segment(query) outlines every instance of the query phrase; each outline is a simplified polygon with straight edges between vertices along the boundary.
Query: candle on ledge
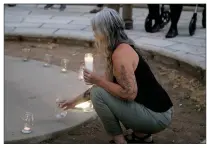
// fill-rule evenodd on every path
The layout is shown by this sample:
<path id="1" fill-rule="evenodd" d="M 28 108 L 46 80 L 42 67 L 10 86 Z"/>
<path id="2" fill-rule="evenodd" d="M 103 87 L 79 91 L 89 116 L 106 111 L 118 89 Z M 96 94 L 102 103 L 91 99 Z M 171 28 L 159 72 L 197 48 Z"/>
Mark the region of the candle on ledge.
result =
<path id="1" fill-rule="evenodd" d="M 28 127 L 24 127 L 24 130 L 29 131 L 32 129 Z"/>
<path id="2" fill-rule="evenodd" d="M 29 55 L 31 50 L 29 49 L 31 48 L 24 48 L 22 49 L 23 57 L 23 61 L 25 61 L 25 62 L 29 60 Z"/>
<path id="3" fill-rule="evenodd" d="M 49 67 L 51 63 L 51 61 L 52 55 L 48 54 L 45 54 L 44 61 L 45 59 L 44 67 Z"/>
<path id="4" fill-rule="evenodd" d="M 61 68 L 62 66 L 61 70 L 63 73 L 67 72 L 67 69 L 69 61 L 68 59 L 62 59 L 61 62 Z"/>
<path id="5" fill-rule="evenodd" d="M 93 54 L 92 53 L 89 53 L 85 54 L 84 60 L 85 64 L 85 68 L 90 71 L 92 72 L 93 70 Z"/>
<path id="6" fill-rule="evenodd" d="M 24 129 L 22 129 L 22 133 L 27 134 L 31 133 L 31 128 L 26 125 L 28 124 L 25 124 L 24 127 Z"/>
<path id="7" fill-rule="evenodd" d="M 91 101 L 86 101 L 88 102 L 84 102 L 76 105 L 75 108 L 83 110 L 83 112 L 92 112 L 93 110 L 93 106 Z"/>

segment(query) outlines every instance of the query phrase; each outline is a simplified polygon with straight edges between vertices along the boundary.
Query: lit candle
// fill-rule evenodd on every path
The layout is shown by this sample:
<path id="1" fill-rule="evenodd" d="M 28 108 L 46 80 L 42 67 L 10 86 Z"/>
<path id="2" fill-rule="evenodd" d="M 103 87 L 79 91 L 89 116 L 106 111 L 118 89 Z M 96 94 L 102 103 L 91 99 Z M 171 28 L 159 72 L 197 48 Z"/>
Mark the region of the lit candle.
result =
<path id="1" fill-rule="evenodd" d="M 75 106 L 75 108 L 78 108 L 85 109 L 90 107 L 90 103 L 88 102 L 84 102 L 82 103 L 81 103 Z"/>
<path id="2" fill-rule="evenodd" d="M 86 101 L 88 102 L 84 102 L 76 105 L 75 108 L 83 110 L 83 112 L 92 112 L 93 110 L 93 106 L 91 102 L 92 101 Z"/>
<path id="3" fill-rule="evenodd" d="M 27 126 L 27 123 L 25 123 L 23 130 L 22 128 L 22 133 L 27 134 L 31 133 L 31 128 Z"/>
<path id="4" fill-rule="evenodd" d="M 32 129 L 28 127 L 24 127 L 24 130 L 29 131 Z"/>
<path id="5" fill-rule="evenodd" d="M 62 72 L 67 72 L 66 68 L 62 68 Z"/>
<path id="6" fill-rule="evenodd" d="M 24 48 L 22 49 L 23 55 L 23 61 L 28 61 L 29 60 L 29 56 L 30 50 L 29 48 Z"/>
<path id="7" fill-rule="evenodd" d="M 85 68 L 90 71 L 92 72 L 93 70 L 93 55 L 91 53 L 87 53 L 86 55 L 85 53 L 85 59 L 84 57 L 85 64 Z"/>
<path id="8" fill-rule="evenodd" d="M 53 56 L 49 54 L 45 54 L 44 61 L 45 59 L 44 67 L 49 67 L 51 62 L 51 57 Z"/>
<path id="9" fill-rule="evenodd" d="M 67 72 L 67 69 L 69 60 L 67 59 L 62 59 L 61 62 L 61 68 L 62 66 L 61 70 L 63 73 Z"/>

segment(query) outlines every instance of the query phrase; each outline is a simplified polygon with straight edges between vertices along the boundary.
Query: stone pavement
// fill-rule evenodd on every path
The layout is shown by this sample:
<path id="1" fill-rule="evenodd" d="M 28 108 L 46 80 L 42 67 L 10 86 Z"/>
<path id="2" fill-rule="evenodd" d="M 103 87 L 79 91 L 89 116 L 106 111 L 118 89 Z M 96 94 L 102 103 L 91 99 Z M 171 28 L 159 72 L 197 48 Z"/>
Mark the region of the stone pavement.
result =
<path id="1" fill-rule="evenodd" d="M 77 73 L 70 71 L 64 74 L 60 72 L 60 67 L 53 65 L 50 67 L 44 68 L 42 62 L 32 60 L 27 62 L 23 62 L 20 58 L 16 58 L 8 56 L 5 56 L 5 112 L 5 125 L 4 129 L 5 133 L 5 143 L 36 143 L 46 139 L 50 138 L 59 132 L 64 131 L 83 123 L 96 116 L 95 112 L 91 112 L 87 113 L 80 112 L 68 111 L 67 116 L 63 119 L 59 120 L 55 118 L 55 114 L 56 104 L 55 105 L 56 96 L 60 96 L 65 99 L 73 99 L 86 91 L 88 87 L 78 80 Z M 21 132 L 24 122 L 20 119 L 28 111 L 34 114 L 34 121 L 33 132 L 29 134 L 22 134 Z M 74 89 L 74 84 L 77 89 Z"/>
<path id="2" fill-rule="evenodd" d="M 82 39 L 86 39 L 93 40 L 93 35 L 90 24 L 90 19 L 95 15 L 88 13 L 94 6 L 72 5 L 68 5 L 66 10 L 63 13 L 58 11 L 59 6 L 55 6 L 55 8 L 50 10 L 43 10 L 44 5 L 18 5 L 15 7 L 5 7 L 5 35 L 30 35 L 43 36 L 64 37 L 68 38 L 70 37 Z M 188 28 L 193 12 L 188 11 L 183 11 L 178 25 L 179 33 L 180 35 L 175 38 L 171 39 L 165 39 L 165 34 L 167 33 L 170 24 L 164 28 L 161 32 L 152 34 L 145 32 L 144 27 L 144 22 L 146 17 L 148 13 L 147 9 L 135 8 L 133 9 L 134 29 L 125 32 L 134 40 L 137 46 L 145 50 L 156 52 L 162 55 L 179 60 L 194 66 L 202 68 L 204 71 L 206 68 L 205 62 L 206 52 L 206 29 L 202 29 L 201 21 L 202 17 L 201 12 L 198 13 L 197 28 L 196 32 L 194 36 L 189 36 Z"/>

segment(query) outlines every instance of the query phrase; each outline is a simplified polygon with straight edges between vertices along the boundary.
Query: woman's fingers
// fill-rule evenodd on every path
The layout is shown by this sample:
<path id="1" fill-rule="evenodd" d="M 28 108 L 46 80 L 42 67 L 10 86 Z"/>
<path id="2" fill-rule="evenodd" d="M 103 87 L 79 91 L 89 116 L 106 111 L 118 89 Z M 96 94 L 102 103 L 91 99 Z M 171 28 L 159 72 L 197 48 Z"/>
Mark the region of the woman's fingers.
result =
<path id="1" fill-rule="evenodd" d="M 68 104 L 69 103 L 65 102 L 60 104 L 60 108 L 64 108 L 67 107 Z"/>
<path id="2" fill-rule="evenodd" d="M 70 103 L 66 103 L 68 104 L 64 107 L 63 106 L 63 110 L 67 110 L 74 107 L 74 104 Z"/>
<path id="3" fill-rule="evenodd" d="M 91 78 L 91 74 L 87 73 L 84 73 L 84 79 L 87 83 Z"/>
<path id="4" fill-rule="evenodd" d="M 91 73 L 86 69 L 85 68 L 83 69 L 85 73 Z"/>
<path id="5" fill-rule="evenodd" d="M 86 77 L 91 78 L 91 74 L 89 73 L 84 73 L 84 77 Z"/>
<path id="6" fill-rule="evenodd" d="M 69 106 L 65 107 L 64 106 L 63 110 L 68 110 L 69 108 Z"/>

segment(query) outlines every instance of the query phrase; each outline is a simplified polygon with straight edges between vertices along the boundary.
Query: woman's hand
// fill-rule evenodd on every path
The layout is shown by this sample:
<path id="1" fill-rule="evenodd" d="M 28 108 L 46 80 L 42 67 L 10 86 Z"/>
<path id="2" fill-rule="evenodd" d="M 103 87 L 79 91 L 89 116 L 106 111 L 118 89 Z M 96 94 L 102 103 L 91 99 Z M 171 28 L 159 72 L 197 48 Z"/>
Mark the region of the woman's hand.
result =
<path id="1" fill-rule="evenodd" d="M 89 84 L 93 84 L 97 85 L 98 83 L 102 78 L 93 72 L 91 72 L 86 69 L 84 69 L 83 73 L 85 82 Z"/>
<path id="2" fill-rule="evenodd" d="M 75 106 L 76 105 L 69 100 L 64 100 L 58 103 L 60 104 L 58 106 L 63 109 L 66 110 L 71 109 L 69 108 L 74 108 Z"/>

